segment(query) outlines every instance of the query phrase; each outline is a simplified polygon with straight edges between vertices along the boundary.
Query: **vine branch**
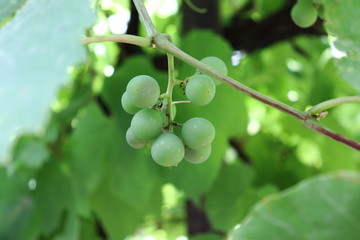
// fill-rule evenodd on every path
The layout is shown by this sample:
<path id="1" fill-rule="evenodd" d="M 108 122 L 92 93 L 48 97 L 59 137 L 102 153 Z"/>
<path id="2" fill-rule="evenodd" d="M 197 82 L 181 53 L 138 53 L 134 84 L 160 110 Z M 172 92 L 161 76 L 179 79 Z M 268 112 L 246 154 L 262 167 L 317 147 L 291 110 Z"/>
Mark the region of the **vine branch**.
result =
<path id="1" fill-rule="evenodd" d="M 340 98 L 323 102 L 315 106 L 307 112 L 299 110 L 277 100 L 263 94 L 233 79 L 214 70 L 181 50 L 169 41 L 168 35 L 159 33 L 152 22 L 146 10 L 142 0 L 133 0 L 142 21 L 145 26 L 147 32 L 148 38 L 144 38 L 131 35 L 119 35 L 86 38 L 83 42 L 87 43 L 105 41 L 115 41 L 133 44 L 145 47 L 149 47 L 153 45 L 166 53 L 167 53 L 170 64 L 173 60 L 172 55 L 190 65 L 199 69 L 220 81 L 229 85 L 239 91 L 243 92 L 249 96 L 290 115 L 300 120 L 305 127 L 315 132 L 319 133 L 360 151 L 360 143 L 327 129 L 320 124 L 313 115 L 327 109 L 344 103 L 353 102 L 360 102 L 360 96 Z M 174 76 L 168 76 L 173 80 Z M 171 114 L 171 106 L 169 111 Z M 113 38 L 115 40 L 109 40 Z"/>
<path id="2" fill-rule="evenodd" d="M 144 25 L 146 29 L 147 35 L 148 37 L 152 37 L 158 34 L 158 32 L 151 19 L 142 1 L 143 0 L 133 0 L 135 6 L 139 14 L 140 18 Z"/>
<path id="3" fill-rule="evenodd" d="M 196 67 L 206 73 L 210 75 L 220 81 L 225 83 L 249 96 L 277 109 L 295 117 L 302 121 L 302 124 L 307 128 L 313 131 L 321 134 L 331 138 L 337 141 L 345 144 L 355 149 L 360 151 L 360 143 L 357 142 L 323 127 L 321 124 L 312 117 L 311 117 L 305 112 L 292 107 L 284 103 L 267 96 L 240 83 L 233 79 L 216 71 L 184 52 L 179 49 L 167 40 L 168 39 L 160 34 L 154 37 L 154 41 L 158 48 L 164 51 L 164 52 L 173 54 L 176 57 L 192 66 Z"/>
<path id="4" fill-rule="evenodd" d="M 174 45 L 164 36 L 160 34 L 154 37 L 154 41 L 158 48 L 163 51 L 172 55 L 188 64 L 197 68 L 210 75 L 220 81 L 229 85 L 238 90 L 243 92 L 251 97 L 274 107 L 282 111 L 294 116 L 299 119 L 304 120 L 306 117 L 306 113 L 265 95 L 257 91 L 252 89 L 241 83 L 225 75 L 218 72 L 191 56 L 181 50 Z"/>

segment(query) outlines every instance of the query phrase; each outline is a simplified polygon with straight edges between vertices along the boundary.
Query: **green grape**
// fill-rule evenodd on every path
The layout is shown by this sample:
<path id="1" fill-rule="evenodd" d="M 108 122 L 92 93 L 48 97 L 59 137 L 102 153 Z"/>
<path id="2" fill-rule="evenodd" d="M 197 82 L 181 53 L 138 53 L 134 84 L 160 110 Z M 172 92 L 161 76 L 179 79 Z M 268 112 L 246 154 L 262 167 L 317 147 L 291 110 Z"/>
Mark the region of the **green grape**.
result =
<path id="1" fill-rule="evenodd" d="M 160 88 L 156 80 L 153 78 L 149 76 L 145 75 L 140 75 L 131 79 L 128 84 L 126 90 L 128 98 L 132 104 L 140 108 L 145 108 L 155 105 L 160 95 Z"/>
<path id="2" fill-rule="evenodd" d="M 195 150 L 188 147 L 185 148 L 185 154 L 184 158 L 191 163 L 196 164 L 202 163 L 208 159 L 211 153 L 211 144 L 210 144 Z"/>
<path id="3" fill-rule="evenodd" d="M 148 140 L 138 139 L 135 137 L 132 131 L 131 127 L 127 130 L 126 135 L 126 140 L 129 145 L 133 148 L 137 149 L 141 149 L 147 146 Z"/>
<path id="4" fill-rule="evenodd" d="M 151 155 L 154 161 L 160 165 L 163 166 L 168 167 L 177 166 L 180 161 L 184 158 L 184 154 L 185 150 L 184 146 L 180 138 L 175 135 L 176 134 L 170 133 L 163 133 L 155 140 L 151 148 Z"/>
<path id="5" fill-rule="evenodd" d="M 125 111 L 126 112 L 130 114 L 134 114 L 140 110 L 142 108 L 137 107 L 131 103 L 132 102 L 128 99 L 127 94 L 125 91 L 124 94 L 122 96 L 121 100 L 121 104 L 123 108 Z"/>
<path id="6" fill-rule="evenodd" d="M 160 112 L 154 111 L 156 110 L 146 108 L 141 110 L 135 114 L 131 121 L 131 126 L 132 132 L 135 138 L 139 139 L 150 140 L 156 138 L 160 133 L 162 129 L 162 124 L 163 124 Z"/>
<path id="7" fill-rule="evenodd" d="M 228 71 L 226 64 L 219 58 L 213 56 L 209 56 L 201 60 L 201 62 L 212 68 L 217 71 L 225 75 L 227 75 Z M 211 77 L 216 85 L 222 84 L 221 83 L 220 81 L 216 79 Z M 197 73 L 198 72 L 204 73 L 201 70 L 197 69 Z"/>
<path id="8" fill-rule="evenodd" d="M 313 5 L 311 0 L 299 0 L 293 7 L 291 11 L 291 17 L 295 24 L 303 28 L 307 28 L 311 26 L 316 22 L 318 14 L 316 9 Z"/>
<path id="9" fill-rule="evenodd" d="M 183 126 L 181 131 L 182 137 L 184 144 L 193 149 L 198 149 L 210 144 L 213 140 L 215 136 L 215 129 L 211 122 L 203 118 L 192 118 L 185 122 Z"/>
<path id="10" fill-rule="evenodd" d="M 194 104 L 200 106 L 202 106 L 208 104 L 213 98 L 215 94 L 216 88 L 214 81 L 212 79 L 205 75 L 193 75 L 189 80 L 186 86 L 186 90 L 185 90 L 187 98 Z"/>

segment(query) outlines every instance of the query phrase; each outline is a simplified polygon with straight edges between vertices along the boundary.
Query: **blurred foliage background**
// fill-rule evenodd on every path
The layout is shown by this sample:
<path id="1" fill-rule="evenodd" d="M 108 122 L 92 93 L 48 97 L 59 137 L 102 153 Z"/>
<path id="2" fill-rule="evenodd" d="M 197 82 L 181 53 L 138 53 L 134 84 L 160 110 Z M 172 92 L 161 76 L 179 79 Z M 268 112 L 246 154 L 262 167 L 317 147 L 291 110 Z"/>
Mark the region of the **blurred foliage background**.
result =
<path id="1" fill-rule="evenodd" d="M 184 161 L 175 168 L 160 167 L 150 158 L 150 149 L 134 150 L 127 145 L 124 137 L 132 117 L 123 111 L 120 100 L 128 81 L 136 75 L 147 74 L 157 79 L 163 92 L 166 88 L 167 74 L 166 55 L 157 50 L 116 43 L 98 43 L 83 47 L 79 41 L 85 36 L 125 33 L 146 36 L 131 0 L 105 0 L 92 2 L 85 0 L 16 0 L 12 1 L 0 0 L 0 104 L 2 111 L 0 118 L 0 240 L 7 240 L 90 240 L 113 239 L 142 240 L 299 239 L 357 239 L 360 233 L 360 212 L 358 206 L 360 199 L 360 155 L 358 151 L 307 130 L 295 119 L 246 96 L 223 84 L 217 87 L 217 93 L 212 103 L 204 107 L 178 104 L 176 121 L 183 122 L 192 117 L 205 117 L 217 128 L 211 158 L 202 164 L 194 165 Z M 296 26 L 290 18 L 290 10 L 297 1 L 279 0 L 191 0 L 197 6 L 208 10 L 205 14 L 197 13 L 181 0 L 147 0 L 145 4 L 158 30 L 170 34 L 181 49 L 198 59 L 208 56 L 218 56 L 227 64 L 231 77 L 265 94 L 302 110 L 328 99 L 345 96 L 359 95 L 360 44 L 359 21 L 360 2 L 353 0 L 313 1 L 323 14 L 312 27 L 304 29 Z M 360 109 L 358 104 L 347 104 L 330 110 L 328 116 L 321 121 L 328 127 L 356 141 L 360 141 Z M 176 61 L 177 77 L 183 79 L 195 73 L 194 67 Z M 174 99 L 185 99 L 180 89 L 176 89 Z"/>

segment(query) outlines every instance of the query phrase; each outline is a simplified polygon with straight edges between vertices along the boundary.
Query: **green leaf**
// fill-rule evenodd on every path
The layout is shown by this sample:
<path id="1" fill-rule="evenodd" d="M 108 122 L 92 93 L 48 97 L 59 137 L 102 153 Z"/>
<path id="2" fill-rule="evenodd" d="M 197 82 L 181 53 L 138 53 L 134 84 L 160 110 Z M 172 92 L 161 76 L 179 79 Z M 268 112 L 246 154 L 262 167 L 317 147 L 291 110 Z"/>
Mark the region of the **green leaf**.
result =
<path id="1" fill-rule="evenodd" d="M 242 207 L 243 203 L 240 199 L 249 189 L 251 186 L 252 181 L 254 177 L 254 173 L 250 167 L 237 164 L 235 165 L 228 166 L 222 169 L 212 188 L 208 193 L 206 199 L 205 207 L 213 227 L 216 229 L 227 231 L 242 219 L 243 212 L 238 211 L 234 213 L 234 208 L 236 209 Z M 227 206 L 233 206 L 230 208 Z M 225 218 L 222 216 L 228 216 Z"/>
<path id="2" fill-rule="evenodd" d="M 360 77 L 360 54 L 355 56 L 349 57 L 344 57 L 336 61 L 341 70 L 341 74 L 344 79 L 345 79 L 352 85 L 360 91 L 360 81 L 358 77 L 359 75 Z"/>
<path id="3" fill-rule="evenodd" d="M 0 0 L 0 21 L 1 21 L 7 17 L 12 14 L 24 4 L 26 0 Z"/>
<path id="4" fill-rule="evenodd" d="M 249 158 L 253 160 L 255 172 L 257 172 L 255 181 L 256 185 L 261 185 L 271 183 L 282 189 L 292 186 L 303 179 L 312 175 L 314 171 L 314 169 L 303 164 L 296 158 L 294 150 L 287 145 L 267 134 L 260 133 L 246 140 L 246 144 L 244 149 L 249 153 Z M 293 124 L 297 124 L 296 119 Z"/>
<path id="5" fill-rule="evenodd" d="M 81 117 L 78 118 L 78 123 L 70 139 L 66 148 L 65 158 L 68 160 L 70 175 L 78 195 L 81 197 L 86 198 L 95 190 L 103 175 L 104 167 L 106 159 L 109 157 L 109 153 L 112 149 L 112 145 L 107 142 L 112 138 L 114 131 L 114 124 L 102 114 L 101 110 L 94 104 L 92 104 L 82 110 Z"/>
<path id="6" fill-rule="evenodd" d="M 334 0 L 324 1 L 325 10 L 326 28 L 330 35 L 335 37 L 335 45 L 338 49 L 347 53 L 347 57 L 344 57 L 338 61 L 342 76 L 350 83 L 360 91 L 360 82 L 358 78 L 359 74 L 360 58 L 360 33 L 358 30 L 360 23 L 358 16 L 357 18 L 360 8 L 360 2 L 356 0 L 344 0 L 340 1 Z"/>
<path id="7" fill-rule="evenodd" d="M 161 202 L 161 193 L 158 169 L 159 168 L 149 155 L 148 151 L 144 152 L 140 150 L 129 149 L 125 140 L 124 137 L 119 137 L 116 141 L 118 148 L 114 146 L 114 154 L 111 159 L 110 166 L 107 172 L 109 175 L 109 185 L 110 189 L 115 195 L 123 200 L 133 208 L 142 213 L 160 214 Z"/>
<path id="8" fill-rule="evenodd" d="M 79 224 L 79 220 L 77 217 L 74 213 L 69 213 L 66 219 L 65 225 L 63 231 L 59 235 L 54 238 L 54 240 L 78 240 L 79 238 L 80 233 Z"/>
<path id="9" fill-rule="evenodd" d="M 91 205 L 96 215 L 99 219 L 106 231 L 109 235 L 110 239 L 123 239 L 130 233 L 134 231 L 144 215 L 140 213 L 130 205 L 110 192 L 108 189 L 106 184 L 101 184 L 98 188 L 94 193 L 91 199 Z"/>
<path id="10" fill-rule="evenodd" d="M 82 217 L 80 224 L 80 237 L 77 239 L 82 240 L 102 240 L 101 236 L 97 236 L 100 235 L 97 233 L 96 220 L 92 218 L 90 219 L 83 219 Z"/>
<path id="11" fill-rule="evenodd" d="M 97 187 L 102 178 L 107 178 L 106 182 L 111 193 L 124 201 L 140 212 L 159 212 L 162 203 L 155 200 L 154 195 L 161 195 L 160 190 L 160 182 L 157 171 L 157 166 L 151 159 L 148 151 L 135 150 L 129 147 L 125 139 L 125 132 L 130 122 L 122 119 L 107 119 L 96 105 L 93 104 L 82 110 L 82 117 L 78 118 L 78 123 L 71 138 L 66 151 L 66 156 L 77 195 L 80 200 L 79 210 L 82 214 L 89 215 L 88 202 L 89 197 Z"/>
<path id="12" fill-rule="evenodd" d="M 190 240 L 219 240 L 223 239 L 222 237 L 216 234 L 211 233 L 208 233 L 204 234 L 198 234 L 194 236 L 190 237 Z"/>
<path id="13" fill-rule="evenodd" d="M 360 172 L 343 171 L 336 173 L 322 175 L 306 180 L 295 186 L 278 194 L 270 196 L 261 201 L 253 210 L 242 224 L 232 234 L 232 240 L 245 240 L 249 239 L 253 240 L 292 239 L 326 240 L 330 239 L 337 240 L 345 239 L 350 240 L 357 240 L 360 233 L 360 209 L 357 207 L 360 200 Z"/>
<path id="14" fill-rule="evenodd" d="M 74 191 L 69 178 L 67 174 L 68 170 L 66 164 L 63 162 L 55 161 L 57 160 L 53 159 L 42 168 L 37 177 L 37 185 L 36 189 L 34 193 L 34 198 L 36 202 L 36 206 L 38 207 L 43 226 L 42 230 L 47 236 L 54 231 L 58 225 L 62 214 L 64 210 L 74 211 L 75 205 Z"/>
<path id="15" fill-rule="evenodd" d="M 1 185 L 0 190 L 0 219 L 2 220 L 0 224 L 0 239 L 8 240 L 35 240 L 40 232 L 42 226 L 37 207 L 36 206 L 28 188 L 28 182 L 30 174 L 28 171 L 22 172 L 18 171 L 11 175 L 7 173 L 5 168 L 0 167 L 0 181 Z"/>
<path id="16" fill-rule="evenodd" d="M 37 169 L 38 168 L 48 159 L 50 155 L 49 151 L 44 143 L 38 138 L 34 136 L 28 135 L 23 135 L 17 142 L 14 151 L 13 155 L 14 161 L 22 163 L 26 166 L 28 167 Z"/>
<path id="17" fill-rule="evenodd" d="M 265 0 L 255 0 L 255 4 L 254 11 L 252 14 L 253 18 L 254 18 L 257 20 L 263 19 L 269 16 L 270 16 L 283 8 L 286 1 L 284 0 L 267 1 Z"/>
<path id="18" fill-rule="evenodd" d="M 0 100 L 2 112 L 0 124 L 0 159 L 3 159 L 8 148 L 9 141 L 24 131 L 30 131 L 39 130 L 41 125 L 44 121 L 51 102 L 54 97 L 57 87 L 68 78 L 67 69 L 70 65 L 78 64 L 85 60 L 85 52 L 80 40 L 85 28 L 95 21 L 94 14 L 90 6 L 90 1 L 84 0 L 75 1 L 69 0 L 60 1 L 54 0 L 28 0 L 26 5 L 17 13 L 15 17 L 0 30 L 0 69 L 1 81 Z"/>

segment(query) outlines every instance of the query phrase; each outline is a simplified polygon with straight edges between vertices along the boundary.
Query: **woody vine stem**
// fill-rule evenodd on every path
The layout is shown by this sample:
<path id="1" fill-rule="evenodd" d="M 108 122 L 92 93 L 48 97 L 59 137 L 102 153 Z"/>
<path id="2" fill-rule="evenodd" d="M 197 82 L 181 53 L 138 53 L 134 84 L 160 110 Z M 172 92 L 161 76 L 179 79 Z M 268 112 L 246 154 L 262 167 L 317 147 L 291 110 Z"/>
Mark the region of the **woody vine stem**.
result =
<path id="1" fill-rule="evenodd" d="M 125 34 L 105 36 L 98 36 L 85 38 L 83 41 L 84 44 L 99 42 L 112 41 L 132 44 L 137 46 L 158 48 L 164 52 L 169 56 L 173 56 L 196 68 L 201 70 L 216 79 L 249 96 L 290 115 L 300 120 L 305 127 L 313 131 L 331 138 L 348 146 L 360 151 L 360 143 L 350 139 L 340 134 L 334 132 L 326 128 L 319 123 L 317 119 L 325 116 L 327 112 L 322 112 L 328 109 L 345 103 L 360 102 L 360 96 L 345 97 L 341 98 L 333 99 L 318 104 L 306 112 L 299 110 L 250 88 L 231 78 L 216 71 L 179 49 L 169 40 L 169 36 L 166 34 L 159 33 L 150 18 L 142 1 L 143 0 L 133 0 L 141 20 L 145 26 L 147 34 L 147 38 Z"/>

